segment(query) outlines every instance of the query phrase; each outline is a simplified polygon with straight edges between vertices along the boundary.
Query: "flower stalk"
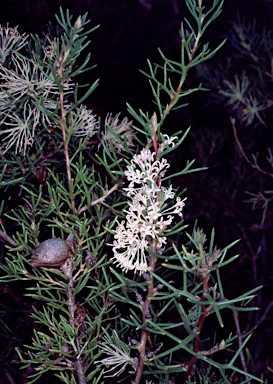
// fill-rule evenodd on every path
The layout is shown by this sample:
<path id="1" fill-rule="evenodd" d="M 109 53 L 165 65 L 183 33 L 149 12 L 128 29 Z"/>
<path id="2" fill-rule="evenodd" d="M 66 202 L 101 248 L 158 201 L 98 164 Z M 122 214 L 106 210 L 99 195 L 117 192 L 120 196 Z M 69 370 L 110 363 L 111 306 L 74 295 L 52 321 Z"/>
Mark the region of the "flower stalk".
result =
<path id="1" fill-rule="evenodd" d="M 69 323 L 72 328 L 77 329 L 77 325 L 75 319 L 76 309 L 76 305 L 74 291 L 74 282 L 73 275 L 72 262 L 70 258 L 69 258 L 62 267 L 62 270 L 66 276 L 66 280 L 67 284 L 66 289 L 67 300 L 67 304 L 69 312 Z M 79 384 L 87 384 L 86 376 L 85 376 L 83 363 L 83 359 L 82 355 L 78 355 L 74 357 L 74 366 L 77 378 Z"/>
<path id="2" fill-rule="evenodd" d="M 70 192 L 71 206 L 72 211 L 75 215 L 76 209 L 75 202 L 73 194 L 71 180 L 72 182 L 71 170 L 69 152 L 69 147 L 67 139 L 66 114 L 64 104 L 64 94 L 62 91 L 60 94 L 60 102 L 61 126 L 63 139 L 64 153 L 66 164 L 67 179 L 69 191 Z"/>
<path id="3" fill-rule="evenodd" d="M 207 300 L 205 295 L 208 291 L 209 287 L 208 281 L 209 283 L 209 271 L 205 271 L 203 275 L 203 280 L 202 295 L 200 299 L 201 311 L 201 313 L 195 330 L 193 331 L 197 334 L 196 335 L 193 340 L 193 350 L 197 355 L 200 351 L 199 348 L 199 344 L 202 328 L 204 324 L 205 320 L 208 315 L 209 311 L 208 313 L 206 306 L 201 303 Z M 193 368 L 197 360 L 197 356 L 193 355 L 190 360 L 187 366 L 187 370 L 185 376 L 184 384 L 187 384 L 192 375 Z"/>
<path id="4" fill-rule="evenodd" d="M 146 327 L 142 328 L 140 341 L 138 346 L 139 354 L 138 360 L 138 364 L 134 381 L 135 384 L 139 384 L 141 380 L 144 367 L 145 367 L 145 362 L 147 358 L 147 343 L 149 335 L 147 320 L 150 316 L 150 308 L 152 299 L 156 293 L 156 289 L 154 286 L 154 278 L 151 274 L 149 277 L 149 284 L 147 293 L 145 301 L 141 304 L 142 320 L 143 325 L 146 323 Z M 149 267 L 150 271 L 154 272 L 156 267 L 156 257 L 151 254 L 149 256 L 150 260 Z M 152 247 L 153 252 L 156 252 L 157 248 L 154 240 Z"/>

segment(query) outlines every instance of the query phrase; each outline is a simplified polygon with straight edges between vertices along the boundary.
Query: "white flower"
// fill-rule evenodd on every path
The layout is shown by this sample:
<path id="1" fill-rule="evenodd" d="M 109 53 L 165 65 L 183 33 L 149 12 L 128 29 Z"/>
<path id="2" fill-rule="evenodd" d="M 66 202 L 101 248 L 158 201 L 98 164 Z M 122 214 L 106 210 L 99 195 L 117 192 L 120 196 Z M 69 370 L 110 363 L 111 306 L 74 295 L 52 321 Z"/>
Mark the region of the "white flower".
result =
<path id="1" fill-rule="evenodd" d="M 76 21 L 74 25 L 74 27 L 78 30 L 80 30 L 82 27 L 82 20 L 81 16 L 79 16 Z"/>
<path id="2" fill-rule="evenodd" d="M 136 184 L 140 184 L 140 188 L 146 184 L 151 188 L 151 192 L 159 193 L 159 188 L 157 185 L 157 180 L 159 176 L 163 177 L 166 171 L 170 166 L 166 159 L 156 160 L 156 154 L 147 149 L 143 149 L 140 154 L 134 156 L 131 162 L 131 166 L 127 166 L 127 169 L 124 174 L 130 182 L 129 187 L 125 189 L 130 196 L 134 195 L 137 189 Z"/>
<path id="3" fill-rule="evenodd" d="M 140 230 L 139 232 L 140 226 L 135 222 L 135 228 L 123 225 L 126 223 L 123 220 L 118 226 L 116 230 L 115 239 L 113 245 L 113 249 L 114 255 L 113 259 L 115 263 L 119 266 L 126 272 L 130 270 L 140 271 L 140 275 L 150 269 L 147 263 L 147 257 L 145 253 L 145 249 L 149 247 L 149 243 L 145 236 L 141 235 Z"/>
<path id="4" fill-rule="evenodd" d="M 83 104 L 82 106 L 74 111 L 70 112 L 70 123 L 73 127 L 73 135 L 75 136 L 82 137 L 86 137 L 90 138 L 97 132 L 98 128 L 98 120 L 97 122 L 96 117 L 93 113 L 92 110 L 87 109 Z"/>
<path id="5" fill-rule="evenodd" d="M 44 53 L 46 58 L 49 58 L 54 68 L 58 69 L 57 70 L 61 68 L 61 66 L 64 71 L 68 68 L 68 63 L 65 63 L 68 57 L 71 52 L 70 48 L 64 41 L 60 42 L 60 39 L 56 38 L 51 39 L 48 35 L 44 48 Z"/>
<path id="6" fill-rule="evenodd" d="M 22 112 L 22 117 L 20 117 L 18 113 L 7 114 L 8 119 L 9 117 L 9 122 L 3 123 L 12 127 L 1 131 L 0 130 L 0 135 L 5 135 L 4 140 L 6 143 L 5 152 L 14 145 L 15 147 L 15 153 L 23 150 L 24 155 L 28 145 L 32 145 L 34 138 L 34 132 L 36 127 L 39 123 L 39 112 L 36 108 L 32 106 L 27 102 L 25 102 Z"/>
<path id="7" fill-rule="evenodd" d="M 0 109 L 2 112 L 2 122 L 6 120 L 9 115 L 6 111 L 19 100 L 24 97 L 29 97 L 33 102 L 32 108 L 36 108 L 35 115 L 36 119 L 42 121 L 44 125 L 47 124 L 52 124 L 47 114 L 42 112 L 44 108 L 50 111 L 54 111 L 57 107 L 59 91 L 58 87 L 49 71 L 50 70 L 42 71 L 36 63 L 27 60 L 21 57 L 12 56 L 12 62 L 15 69 L 10 69 L 0 66 L 0 74 L 3 81 L 0 83 Z M 66 83 L 64 89 L 69 93 L 71 84 Z M 43 103 L 40 108 L 33 103 L 38 104 L 41 99 Z"/>
<path id="8" fill-rule="evenodd" d="M 131 165 L 127 166 L 125 174 L 130 182 L 128 188 L 123 188 L 127 193 L 129 199 L 128 206 L 126 213 L 126 220 L 118 224 L 114 237 L 113 248 L 114 256 L 111 258 L 126 272 L 130 270 L 138 271 L 141 274 L 149 270 L 148 259 L 146 251 L 154 242 L 159 250 L 166 244 L 167 239 L 164 235 L 164 231 L 172 222 L 175 214 L 182 216 L 181 212 L 184 206 L 184 200 L 178 197 L 174 205 L 168 207 L 167 200 L 174 198 L 174 193 L 171 186 L 167 189 L 161 186 L 161 179 L 169 165 L 165 159 L 156 160 L 156 154 L 147 149 L 143 149 L 139 155 L 135 155 L 131 161 Z"/>
<path id="9" fill-rule="evenodd" d="M 12 56 L 12 60 L 15 69 L 9 69 L 4 67 L 0 67 L 0 71 L 3 81 L 1 84 L 1 91 L 8 93 L 12 99 L 18 100 L 25 95 L 33 96 L 38 99 L 41 98 L 50 98 L 59 94 L 59 90 L 57 84 L 56 84 L 52 75 L 48 69 L 46 72 L 42 71 L 35 62 L 31 62 L 21 57 Z M 63 88 L 66 92 L 70 91 L 71 84 L 65 83 Z"/>
<path id="10" fill-rule="evenodd" d="M 16 102 L 25 97 L 32 101 L 32 108 L 36 108 L 35 116 L 45 125 L 53 124 L 49 116 L 57 109 L 59 101 L 59 89 L 49 69 L 41 69 L 37 62 L 31 61 L 19 56 L 12 56 L 12 61 L 14 69 L 10 69 L 0 66 L 0 75 L 3 80 L 0 85 L 0 111 L 2 111 L 2 118 L 1 122 L 4 122 L 9 115 L 5 112 L 11 108 L 11 106 L 16 104 Z M 68 80 L 63 84 L 63 88 L 66 94 L 71 92 L 72 83 Z M 50 114 L 44 112 L 45 108 Z"/>
<path id="11" fill-rule="evenodd" d="M 7 26 L 8 27 L 2 27 L 0 24 L 0 63 L 5 63 L 7 58 L 13 49 L 14 50 L 19 51 L 26 43 L 27 36 L 25 34 L 21 35 L 18 31 L 17 28 L 19 27 L 11 28 Z"/>
<path id="12" fill-rule="evenodd" d="M 57 41 L 56 37 L 52 39 L 48 36 L 47 35 L 45 43 L 43 47 L 45 58 L 49 58 L 52 63 L 53 66 L 56 67 L 56 53 Z"/>
<path id="13" fill-rule="evenodd" d="M 19 57 L 12 57 L 12 61 L 16 69 L 9 69 L 4 67 L 0 67 L 0 70 L 3 82 L 1 84 L 1 90 L 11 96 L 10 97 L 11 101 L 15 99 L 19 99 L 29 92 L 33 94 L 34 88 L 34 83 L 35 69 L 32 71 L 30 63 L 26 59 Z"/>
<path id="14" fill-rule="evenodd" d="M 177 136 L 170 137 L 166 134 L 163 134 L 162 136 L 164 140 L 160 143 L 159 150 L 161 152 L 163 152 L 166 147 L 169 147 L 174 148 L 175 146 L 175 141 L 179 140 Z"/>
<path id="15" fill-rule="evenodd" d="M 120 113 L 112 117 L 112 113 L 106 115 L 105 123 L 104 132 L 102 132 L 102 139 L 105 143 L 108 148 L 111 149 L 111 145 L 116 149 L 118 153 L 127 150 L 122 143 L 126 143 L 128 148 L 134 147 L 133 140 L 133 134 L 132 121 L 128 121 L 128 118 L 126 117 L 120 122 L 119 117 Z M 119 139 L 118 141 L 117 136 Z"/>
<path id="16" fill-rule="evenodd" d="M 122 342 L 115 331 L 113 331 L 112 338 L 104 336 L 103 339 L 107 344 L 100 344 L 100 347 L 108 356 L 110 356 L 96 362 L 96 364 L 100 363 L 106 366 L 111 368 L 106 371 L 106 373 L 113 372 L 116 368 L 120 368 L 118 371 L 104 377 L 111 377 L 120 375 L 124 370 L 127 364 L 130 363 L 136 369 L 137 360 L 130 357 L 128 347 L 126 352 L 126 350 L 122 345 L 121 347 Z"/>

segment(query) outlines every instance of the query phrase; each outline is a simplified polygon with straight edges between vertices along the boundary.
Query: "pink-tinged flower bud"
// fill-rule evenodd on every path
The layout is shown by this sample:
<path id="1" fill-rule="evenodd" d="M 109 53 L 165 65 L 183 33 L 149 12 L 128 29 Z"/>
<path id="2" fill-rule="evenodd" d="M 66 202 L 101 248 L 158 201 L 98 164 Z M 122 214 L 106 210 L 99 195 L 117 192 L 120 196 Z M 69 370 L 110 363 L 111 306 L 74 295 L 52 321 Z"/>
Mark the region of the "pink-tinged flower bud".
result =
<path id="1" fill-rule="evenodd" d="M 81 16 L 79 16 L 76 21 L 74 27 L 75 25 L 75 27 L 78 31 L 82 26 L 82 21 Z"/>

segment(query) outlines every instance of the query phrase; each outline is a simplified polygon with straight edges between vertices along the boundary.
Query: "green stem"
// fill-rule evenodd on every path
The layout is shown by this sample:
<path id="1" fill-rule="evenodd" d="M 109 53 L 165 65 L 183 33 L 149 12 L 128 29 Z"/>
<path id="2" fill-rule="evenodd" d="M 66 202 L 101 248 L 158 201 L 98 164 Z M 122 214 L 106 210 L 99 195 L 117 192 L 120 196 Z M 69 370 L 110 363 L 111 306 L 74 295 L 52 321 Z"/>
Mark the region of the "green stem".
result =
<path id="1" fill-rule="evenodd" d="M 141 338 L 139 345 L 139 360 L 135 378 L 134 384 L 139 384 L 142 376 L 143 370 L 145 365 L 146 355 L 146 346 L 149 334 L 148 329 L 142 329 Z M 142 314 L 142 320 L 144 324 L 150 315 L 149 308 L 150 310 L 151 300 L 155 294 L 156 290 L 154 286 L 154 278 L 150 274 L 150 278 L 151 278 L 147 294 L 145 301 L 141 306 Z M 150 254 L 150 270 L 155 271 L 156 262 L 156 258 Z M 155 246 L 152 248 L 156 248 Z"/>
<path id="2" fill-rule="evenodd" d="M 194 339 L 193 340 L 193 350 L 195 353 L 199 353 L 199 343 L 201 331 L 205 320 L 207 316 L 206 306 L 201 304 L 201 315 L 200 315 L 196 329 L 196 335 Z M 193 366 L 194 366 L 197 360 L 197 356 L 192 356 L 190 361 L 188 365 L 185 377 L 184 384 L 188 384 L 188 379 L 191 377 L 192 373 Z M 202 296 L 200 300 L 201 303 L 205 301 L 206 301 L 205 293 L 209 290 L 208 289 L 209 274 L 208 272 L 204 274 L 203 279 L 203 291 Z"/>
<path id="3" fill-rule="evenodd" d="M 70 258 L 69 258 L 61 268 L 62 270 L 65 274 L 67 278 L 67 281 L 66 281 L 68 285 L 66 289 L 67 301 L 68 308 L 70 316 L 69 319 L 69 325 L 75 329 L 76 324 L 75 320 L 75 316 L 76 306 L 74 292 L 74 282 L 72 270 L 72 262 Z M 83 364 L 82 360 L 82 356 L 74 356 L 73 359 L 73 363 L 76 374 L 78 380 L 78 384 L 87 384 L 87 381 L 84 372 Z"/>
<path id="4" fill-rule="evenodd" d="M 72 211 L 75 215 L 76 212 L 75 203 L 72 190 L 71 189 L 71 180 L 72 182 L 71 170 L 69 153 L 69 149 L 67 141 L 66 126 L 66 120 L 64 104 L 64 94 L 62 91 L 60 94 L 60 102 L 61 122 L 61 126 L 63 138 L 64 152 L 65 157 L 67 174 L 68 182 L 68 186 L 70 193 L 71 205 Z"/>

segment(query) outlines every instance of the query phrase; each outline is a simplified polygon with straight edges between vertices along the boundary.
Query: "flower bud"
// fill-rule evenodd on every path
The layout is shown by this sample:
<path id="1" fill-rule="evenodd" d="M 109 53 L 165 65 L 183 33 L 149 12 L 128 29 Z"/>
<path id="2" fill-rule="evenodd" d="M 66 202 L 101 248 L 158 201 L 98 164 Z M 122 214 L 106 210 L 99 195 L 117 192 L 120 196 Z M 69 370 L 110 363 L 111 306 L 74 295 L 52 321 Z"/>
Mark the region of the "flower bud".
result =
<path id="1" fill-rule="evenodd" d="M 82 21 L 81 16 L 79 16 L 76 21 L 74 26 L 78 31 L 82 26 Z"/>

